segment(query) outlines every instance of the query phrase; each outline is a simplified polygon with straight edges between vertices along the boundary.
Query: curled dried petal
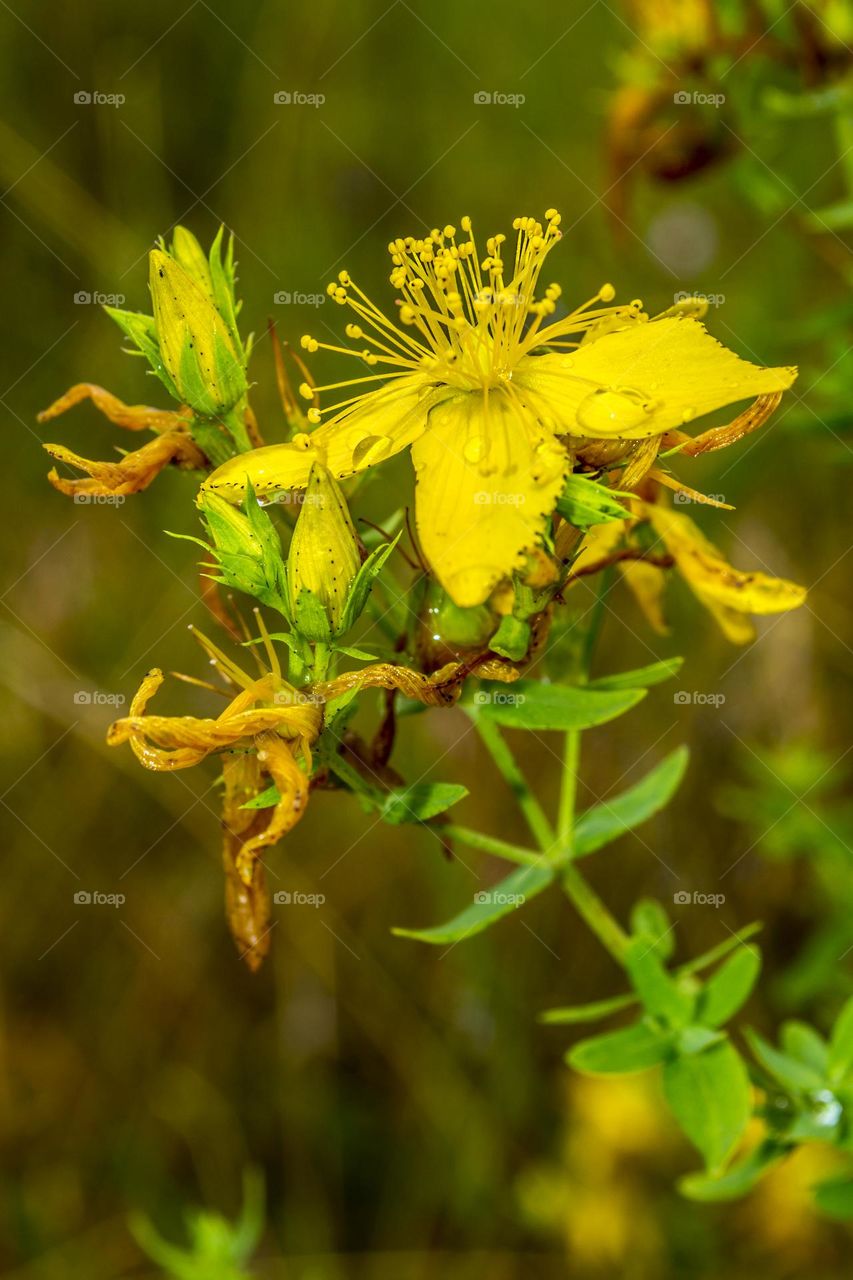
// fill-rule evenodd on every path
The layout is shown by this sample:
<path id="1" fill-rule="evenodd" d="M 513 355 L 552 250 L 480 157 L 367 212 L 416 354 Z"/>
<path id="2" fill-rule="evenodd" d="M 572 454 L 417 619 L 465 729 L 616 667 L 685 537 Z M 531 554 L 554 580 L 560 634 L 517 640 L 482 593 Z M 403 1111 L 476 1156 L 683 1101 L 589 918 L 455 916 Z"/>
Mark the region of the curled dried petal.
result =
<path id="1" fill-rule="evenodd" d="M 117 462 L 87 460 L 59 444 L 47 444 L 43 447 L 54 458 L 87 473 L 88 479 L 67 479 L 62 477 L 52 468 L 47 477 L 55 488 L 68 495 L 118 496 L 136 493 L 146 489 L 165 467 L 173 463 L 183 469 L 200 469 L 205 465 L 204 457 L 185 431 L 169 431 L 156 437 L 140 448 L 124 455 Z"/>

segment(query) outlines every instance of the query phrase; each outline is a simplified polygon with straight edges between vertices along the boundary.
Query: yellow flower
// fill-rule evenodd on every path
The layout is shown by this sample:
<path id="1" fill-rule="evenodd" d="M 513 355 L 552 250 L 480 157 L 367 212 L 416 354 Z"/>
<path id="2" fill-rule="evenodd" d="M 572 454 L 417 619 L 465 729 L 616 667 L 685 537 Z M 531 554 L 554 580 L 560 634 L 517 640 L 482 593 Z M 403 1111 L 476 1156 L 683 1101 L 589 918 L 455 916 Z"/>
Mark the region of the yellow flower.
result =
<path id="1" fill-rule="evenodd" d="M 307 416 L 317 425 L 325 411 L 334 415 L 316 430 L 223 463 L 203 487 L 240 503 L 249 480 L 259 496 L 305 487 L 315 460 L 337 476 L 352 475 L 411 446 L 418 486 L 415 502 L 420 542 L 434 573 L 457 605 L 478 605 L 521 564 L 542 535 L 577 453 L 591 440 L 605 443 L 619 457 L 641 452 L 644 467 L 651 466 L 659 441 L 694 418 L 755 396 L 775 399 L 794 380 L 794 369 L 759 369 L 719 345 L 685 306 L 650 321 L 639 302 L 608 307 L 616 291 L 607 283 L 586 303 L 556 320 L 559 285 L 539 286 L 544 260 L 560 238 L 560 214 L 548 209 L 544 226 L 531 217 L 515 219 L 516 245 L 506 252 L 506 236 L 491 237 L 480 256 L 468 218 L 461 220 L 461 237 L 453 227 L 391 242 L 392 284 L 401 293 L 396 324 L 342 271 L 329 296 L 356 315 L 345 331 L 357 348 L 336 347 L 307 336 L 301 343 L 311 353 L 322 347 L 359 358 L 372 371 L 357 379 L 304 390 L 305 396 L 351 387 L 353 395 L 324 411 L 314 406 Z"/>
<path id="2" fill-rule="evenodd" d="M 793 369 L 758 369 L 720 346 L 688 310 L 676 308 L 651 323 L 639 302 L 609 307 L 616 291 L 607 284 L 587 303 L 556 319 L 560 286 L 541 288 L 540 277 L 547 255 L 560 238 L 560 215 L 549 209 L 544 225 L 530 217 L 516 218 L 514 246 L 501 234 L 489 239 L 481 256 L 468 219 L 419 239 L 397 239 L 390 244 L 391 282 L 399 292 L 399 324 L 382 312 L 344 271 L 328 289 L 332 299 L 355 313 L 345 332 L 356 348 L 335 347 L 305 336 L 302 346 L 311 353 L 322 347 L 356 357 L 372 370 L 361 378 L 303 390 L 306 396 L 351 387 L 352 395 L 327 410 L 312 408 L 307 417 L 316 424 L 329 411 L 334 416 L 315 431 L 224 463 L 203 485 L 236 503 L 242 500 L 248 479 L 260 496 L 307 485 L 312 463 L 318 459 L 337 477 L 358 473 L 411 445 L 417 480 L 417 524 L 424 555 L 455 604 L 478 605 L 519 565 L 541 537 L 577 451 L 589 439 L 619 444 L 624 455 L 696 418 L 739 400 L 782 392 L 796 377 Z"/>

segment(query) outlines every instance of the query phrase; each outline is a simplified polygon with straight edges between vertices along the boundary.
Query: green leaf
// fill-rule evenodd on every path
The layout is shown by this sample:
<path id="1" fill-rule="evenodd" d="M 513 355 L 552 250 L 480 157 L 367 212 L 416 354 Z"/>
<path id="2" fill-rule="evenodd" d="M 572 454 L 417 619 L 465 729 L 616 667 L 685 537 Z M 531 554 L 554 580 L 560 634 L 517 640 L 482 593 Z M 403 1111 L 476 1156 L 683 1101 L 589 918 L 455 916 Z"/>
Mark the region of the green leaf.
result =
<path id="1" fill-rule="evenodd" d="M 613 799 L 592 807 L 578 818 L 574 831 L 574 857 L 580 857 L 589 854 L 647 820 L 666 805 L 675 793 L 686 770 L 689 752 L 683 745 L 666 757 L 639 782 Z"/>
<path id="2" fill-rule="evenodd" d="M 574 1069 L 591 1075 L 627 1074 L 645 1070 L 662 1062 L 669 1052 L 669 1039 L 645 1021 L 581 1041 L 567 1053 L 566 1060 Z"/>
<path id="3" fill-rule="evenodd" d="M 475 894 L 475 902 L 445 924 L 427 929 L 417 930 L 397 927 L 391 931 L 396 935 L 436 945 L 453 943 L 478 934 L 497 921 L 510 914 L 549 886 L 554 878 L 554 868 L 544 864 L 541 868 L 520 867 L 489 890 Z"/>
<path id="4" fill-rule="evenodd" d="M 426 821 L 442 813 L 469 794 L 467 788 L 459 784 L 443 783 L 420 783 L 393 789 L 386 798 L 381 810 L 382 819 L 391 824 Z"/>
<path id="5" fill-rule="evenodd" d="M 815 1201 L 819 1208 L 830 1217 L 840 1220 L 848 1220 L 853 1218 L 853 1177 L 845 1175 L 823 1181 L 812 1188 Z"/>
<path id="6" fill-rule="evenodd" d="M 812 1067 L 774 1048 L 758 1033 L 748 1027 L 744 1034 L 758 1062 L 785 1088 L 795 1093 L 811 1091 L 822 1087 L 825 1082 L 821 1074 Z"/>
<path id="7" fill-rule="evenodd" d="M 645 695 L 645 690 L 596 691 L 583 687 L 553 684 L 531 680 L 518 680 L 511 685 L 484 683 L 474 698 L 478 714 L 500 725 L 518 729 L 547 730 L 581 730 L 608 722 L 636 705 Z"/>
<path id="8" fill-rule="evenodd" d="M 730 1041 L 724 1040 L 695 1055 L 675 1058 L 664 1065 L 663 1086 L 665 1097 L 680 1127 L 702 1155 L 709 1170 L 721 1168 L 740 1140 L 750 1118 L 751 1106 L 749 1079 L 742 1059 Z"/>
<path id="9" fill-rule="evenodd" d="M 277 785 L 273 784 L 239 807 L 246 810 L 252 810 L 273 807 L 278 803 L 281 798 Z"/>
<path id="10" fill-rule="evenodd" d="M 677 675 L 684 663 L 684 657 L 676 656 L 635 669 L 590 680 L 587 687 L 602 690 L 607 690 L 646 687 L 658 684 Z"/>
<path id="11" fill-rule="evenodd" d="M 625 952 L 625 964 L 634 986 L 643 1004 L 649 1013 L 664 1020 L 674 1028 L 686 1026 L 692 1017 L 695 1001 L 694 997 L 679 986 L 677 982 L 666 970 L 648 938 L 642 936 L 631 940 Z"/>
<path id="12" fill-rule="evenodd" d="M 828 1045 L 821 1035 L 806 1023 L 796 1020 L 789 1020 L 782 1025 L 780 1038 L 782 1047 L 786 1054 L 798 1060 L 818 1073 L 823 1079 L 826 1075 L 828 1066 Z"/>
<path id="13" fill-rule="evenodd" d="M 588 477 L 579 475 L 570 475 L 567 480 L 562 496 L 557 501 L 556 508 L 560 515 L 575 527 L 585 530 L 593 525 L 616 520 L 625 520 L 629 514 L 625 507 L 617 501 L 614 495 L 617 491 L 611 490 L 605 485 Z"/>
<path id="14" fill-rule="evenodd" d="M 542 1012 L 538 1019 L 541 1023 L 551 1025 L 570 1025 L 596 1021 L 607 1018 L 610 1014 L 637 1003 L 634 994 L 626 994 L 584 1004 L 550 1009 Z"/>
<path id="15" fill-rule="evenodd" d="M 353 580 L 344 610 L 340 629 L 342 633 L 349 629 L 360 616 L 364 608 L 374 582 L 397 545 L 402 534 L 401 530 L 392 541 L 381 545 L 372 552 L 360 567 Z"/>
<path id="16" fill-rule="evenodd" d="M 373 662 L 378 660 L 377 655 L 352 646 L 345 646 L 333 644 L 334 653 L 338 653 L 355 660 Z"/>
<path id="17" fill-rule="evenodd" d="M 684 1055 L 691 1055 L 705 1051 L 709 1046 L 725 1038 L 726 1033 L 704 1026 L 694 1024 L 684 1027 L 679 1033 L 676 1044 L 677 1052 Z"/>
<path id="18" fill-rule="evenodd" d="M 519 661 L 524 658 L 529 648 L 531 637 L 530 624 L 511 615 L 507 615 L 502 618 L 497 629 L 487 644 L 492 651 L 512 661 Z"/>
<path id="19" fill-rule="evenodd" d="M 673 952 L 675 943 L 673 927 L 662 904 L 655 899 L 643 898 L 638 901 L 632 909 L 630 918 L 632 934 L 645 937 L 654 951 L 664 960 L 669 959 Z"/>
<path id="20" fill-rule="evenodd" d="M 828 1074 L 831 1081 L 840 1082 L 847 1078 L 853 1066 L 853 997 L 851 997 L 843 1007 L 834 1025 L 830 1039 L 828 1061 Z"/>
<path id="21" fill-rule="evenodd" d="M 755 947 L 745 946 L 729 957 L 708 981 L 700 997 L 698 1015 L 700 1021 L 711 1027 L 722 1026 L 736 1013 L 747 999 L 758 977 L 761 965 L 760 951 Z"/>
<path id="22" fill-rule="evenodd" d="M 792 1149 L 787 1144 L 767 1139 L 722 1174 L 695 1173 L 680 1179 L 679 1188 L 687 1198 L 704 1202 L 718 1202 L 736 1199 L 748 1193 L 766 1173 Z"/>

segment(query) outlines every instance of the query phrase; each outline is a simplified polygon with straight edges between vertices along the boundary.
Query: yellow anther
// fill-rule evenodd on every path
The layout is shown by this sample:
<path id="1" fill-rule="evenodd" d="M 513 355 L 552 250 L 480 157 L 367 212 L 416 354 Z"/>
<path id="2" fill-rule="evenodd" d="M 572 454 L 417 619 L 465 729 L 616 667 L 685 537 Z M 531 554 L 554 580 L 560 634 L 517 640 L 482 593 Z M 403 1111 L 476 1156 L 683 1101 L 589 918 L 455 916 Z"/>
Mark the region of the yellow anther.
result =
<path id="1" fill-rule="evenodd" d="M 309 422 L 315 425 L 321 423 L 321 413 L 319 409 L 313 407 L 308 410 L 306 415 Z"/>
<path id="2" fill-rule="evenodd" d="M 311 386 L 306 382 L 302 382 L 299 387 L 299 393 L 305 400 L 313 400 L 314 396 L 314 392 Z"/>
<path id="3" fill-rule="evenodd" d="M 602 284 L 598 295 L 600 300 L 604 302 L 609 302 L 613 300 L 615 296 L 615 288 L 611 283 Z"/>

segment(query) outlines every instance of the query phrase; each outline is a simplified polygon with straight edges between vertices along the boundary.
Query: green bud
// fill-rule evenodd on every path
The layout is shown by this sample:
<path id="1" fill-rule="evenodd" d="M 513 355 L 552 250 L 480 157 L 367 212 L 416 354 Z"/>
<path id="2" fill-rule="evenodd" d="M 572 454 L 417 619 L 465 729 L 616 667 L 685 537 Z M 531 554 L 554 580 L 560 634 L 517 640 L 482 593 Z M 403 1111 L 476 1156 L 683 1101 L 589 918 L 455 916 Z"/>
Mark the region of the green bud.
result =
<path id="1" fill-rule="evenodd" d="M 162 250 L 156 249 L 150 253 L 150 283 L 156 329 L 162 361 L 177 391 L 178 397 L 203 417 L 219 417 L 234 408 L 247 392 L 245 369 L 236 349 L 228 326 L 202 289 L 180 263 Z"/>
<path id="2" fill-rule="evenodd" d="M 197 238 L 187 229 L 179 225 L 174 228 L 171 249 L 171 256 L 187 273 L 201 289 L 211 302 L 214 303 L 213 285 L 208 260 Z"/>
<path id="3" fill-rule="evenodd" d="M 287 562 L 287 580 L 291 613 L 296 627 L 310 639 L 325 640 L 330 635 L 339 634 L 348 618 L 348 599 L 361 564 L 356 534 L 343 493 L 330 472 L 316 461 L 312 467 L 294 532 Z M 314 634 L 324 629 L 317 606 L 326 622 L 326 635 Z"/>
<path id="4" fill-rule="evenodd" d="M 211 544 L 204 544 L 216 560 L 221 573 L 218 581 L 250 595 L 287 615 L 285 568 L 279 537 L 270 518 L 258 505 L 253 492 L 248 492 L 243 510 L 235 507 L 214 493 L 202 491 L 197 501 L 211 539 Z"/>

